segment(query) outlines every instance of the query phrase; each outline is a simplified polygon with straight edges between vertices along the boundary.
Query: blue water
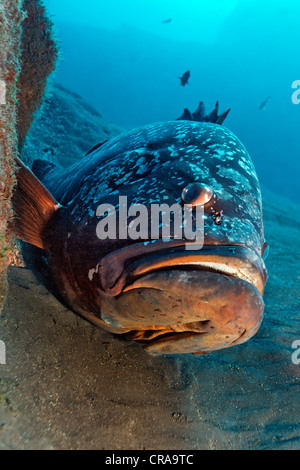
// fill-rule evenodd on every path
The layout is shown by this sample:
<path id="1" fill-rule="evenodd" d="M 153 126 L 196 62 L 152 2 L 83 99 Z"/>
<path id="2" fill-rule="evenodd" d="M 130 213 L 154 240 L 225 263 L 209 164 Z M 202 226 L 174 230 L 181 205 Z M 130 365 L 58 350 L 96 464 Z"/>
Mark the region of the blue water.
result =
<path id="1" fill-rule="evenodd" d="M 221 112 L 231 107 L 231 112 L 225 123 L 240 139 L 246 146 L 254 162 L 262 185 L 276 193 L 300 204 L 299 176 L 300 172 L 300 105 L 292 102 L 293 82 L 300 79 L 300 27 L 300 3 L 296 1 L 220 0 L 212 2 L 207 0 L 164 1 L 160 0 L 111 0 L 107 2 L 100 0 L 47 0 L 46 3 L 56 27 L 62 50 L 60 63 L 56 75 L 57 81 L 82 95 L 107 119 L 125 129 L 129 129 L 152 122 L 173 119 L 181 116 L 184 106 L 194 112 L 200 100 L 204 101 L 209 111 L 213 108 L 216 100 L 220 100 Z M 190 83 L 183 88 L 178 78 L 187 70 L 191 71 Z M 258 109 L 266 98 L 270 98 L 264 109 Z"/>

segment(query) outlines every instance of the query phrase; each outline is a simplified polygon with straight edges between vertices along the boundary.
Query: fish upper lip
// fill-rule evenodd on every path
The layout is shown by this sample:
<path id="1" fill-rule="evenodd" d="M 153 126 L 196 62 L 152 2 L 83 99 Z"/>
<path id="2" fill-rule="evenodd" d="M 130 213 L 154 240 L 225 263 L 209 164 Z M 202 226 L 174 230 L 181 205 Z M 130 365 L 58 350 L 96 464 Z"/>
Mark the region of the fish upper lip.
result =
<path id="1" fill-rule="evenodd" d="M 138 243 L 109 254 L 102 259 L 99 268 L 100 281 L 105 292 L 110 295 L 116 296 L 122 293 L 139 287 L 139 279 L 151 272 L 163 269 L 184 269 L 205 270 L 245 280 L 253 285 L 263 294 L 266 275 L 263 260 L 249 248 L 243 245 L 204 245 L 202 249 L 193 251 L 184 249 L 187 241 L 181 240 L 175 240 L 169 241 L 157 240 L 152 243 Z"/>

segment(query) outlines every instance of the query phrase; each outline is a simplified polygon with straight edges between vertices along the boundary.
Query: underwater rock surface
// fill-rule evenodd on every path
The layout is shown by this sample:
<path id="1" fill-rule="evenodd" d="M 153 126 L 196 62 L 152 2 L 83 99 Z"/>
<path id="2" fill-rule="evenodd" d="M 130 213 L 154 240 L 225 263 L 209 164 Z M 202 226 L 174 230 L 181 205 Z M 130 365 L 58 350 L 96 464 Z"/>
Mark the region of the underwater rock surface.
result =
<path id="1" fill-rule="evenodd" d="M 18 258 L 18 250 L 13 241 L 6 233 L 7 225 L 12 215 L 11 197 L 15 181 L 15 159 L 33 120 L 35 113 L 42 103 L 48 77 L 55 67 L 58 51 L 52 28 L 53 24 L 47 14 L 43 0 L 7 0 L 0 3 L 0 311 L 4 303 L 7 285 L 6 278 L 6 272 L 9 262 L 14 259 Z"/>
<path id="2" fill-rule="evenodd" d="M 10 0 L 5 3 L 1 1 L 0 8 L 0 312 L 4 304 L 7 288 L 6 271 L 9 263 L 8 256 L 12 247 L 11 241 L 5 235 L 8 221 L 12 213 L 11 203 L 10 203 L 13 187 L 15 183 L 14 172 L 14 157 L 17 153 L 18 145 L 18 137 L 16 128 L 17 124 L 17 85 L 21 64 L 21 44 L 22 30 L 21 25 L 24 18 L 24 13 L 22 10 L 21 0 L 13 1 Z"/>
<path id="3" fill-rule="evenodd" d="M 204 356 L 149 356 L 139 345 L 119 336 L 115 336 L 93 326 L 65 307 L 39 282 L 30 269 L 11 267 L 9 271 L 9 293 L 0 321 L 0 339 L 6 344 L 6 365 L 0 365 L 0 449 L 144 449 L 148 450 L 239 449 L 300 449 L 300 365 L 292 362 L 294 341 L 300 341 L 299 318 L 299 293 L 300 289 L 299 260 L 300 223 L 297 216 L 299 208 L 269 192 L 263 190 L 266 239 L 270 245 L 270 254 L 267 263 L 269 278 L 265 293 L 265 318 L 257 335 L 244 344 Z M 49 136 L 44 134 L 47 123 L 38 121 L 31 134 L 31 151 L 26 158 L 41 156 L 40 151 L 33 145 L 52 145 L 54 151 L 53 160 L 70 165 L 75 152 L 81 153 L 85 144 L 89 147 L 96 143 L 99 122 L 105 122 L 102 118 L 87 111 L 87 122 L 91 122 L 91 129 L 78 134 L 82 107 L 75 120 L 75 101 L 73 110 L 64 107 L 73 97 L 69 92 L 58 87 L 55 96 L 60 96 L 60 117 L 53 111 L 52 117 L 61 123 L 61 135 L 50 138 L 57 123 L 48 121 L 52 126 Z M 106 128 L 113 133 L 119 130 L 113 126 Z M 69 123 L 64 134 L 64 123 Z"/>
<path id="4" fill-rule="evenodd" d="M 53 162 L 65 167 L 73 164 L 83 157 L 90 149 L 94 145 L 112 138 L 118 135 L 122 130 L 108 121 L 88 103 L 77 94 L 65 88 L 58 84 L 54 84 L 49 89 L 49 93 L 26 138 L 22 152 L 22 160 L 29 166 L 31 166 L 32 161 L 39 158 L 45 159 Z"/>

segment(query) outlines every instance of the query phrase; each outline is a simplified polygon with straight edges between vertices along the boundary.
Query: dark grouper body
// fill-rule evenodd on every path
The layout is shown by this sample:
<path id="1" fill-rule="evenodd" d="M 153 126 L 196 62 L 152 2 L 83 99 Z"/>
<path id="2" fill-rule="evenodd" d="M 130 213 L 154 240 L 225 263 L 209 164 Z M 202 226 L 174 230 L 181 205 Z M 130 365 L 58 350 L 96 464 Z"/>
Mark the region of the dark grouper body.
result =
<path id="1" fill-rule="evenodd" d="M 16 236 L 47 251 L 50 270 L 60 293 L 71 308 L 96 324 L 114 333 L 128 333 L 131 338 L 145 343 L 145 348 L 153 354 L 194 353 L 202 354 L 244 342 L 256 333 L 262 321 L 264 305 L 262 297 L 266 278 L 265 266 L 262 257 L 265 245 L 263 230 L 261 193 L 253 164 L 244 146 L 230 131 L 216 124 L 185 121 L 172 121 L 147 126 L 120 136 L 95 148 L 81 161 L 70 168 L 63 170 L 40 160 L 35 161 L 32 169 L 42 184 L 21 163 L 14 199 L 16 216 L 12 231 Z M 182 204 L 181 194 L 184 188 L 195 182 L 206 183 L 213 191 L 213 196 L 204 206 L 204 247 L 199 250 L 186 250 L 185 240 L 158 240 L 98 239 L 96 231 L 100 219 L 96 215 L 97 207 L 104 203 L 112 204 L 118 212 L 119 196 L 127 196 L 129 204 Z"/>

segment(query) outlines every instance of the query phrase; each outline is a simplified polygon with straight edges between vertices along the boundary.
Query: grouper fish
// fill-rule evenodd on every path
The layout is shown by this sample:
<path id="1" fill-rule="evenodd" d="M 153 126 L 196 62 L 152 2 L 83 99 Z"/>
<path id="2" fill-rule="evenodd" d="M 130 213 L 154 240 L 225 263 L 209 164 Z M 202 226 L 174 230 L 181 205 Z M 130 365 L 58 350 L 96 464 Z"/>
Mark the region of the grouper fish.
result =
<path id="1" fill-rule="evenodd" d="M 244 146 L 231 131 L 217 123 L 178 120 L 151 124 L 131 131 L 92 148 L 85 158 L 67 169 L 62 169 L 47 161 L 35 160 L 31 170 L 18 160 L 17 183 L 13 197 L 15 216 L 9 228 L 16 237 L 43 250 L 52 277 L 62 298 L 69 307 L 96 325 L 115 334 L 127 334 L 131 339 L 140 342 L 150 354 L 204 354 L 245 342 L 257 332 L 262 321 L 264 308 L 263 295 L 267 275 L 264 258 L 267 245 L 264 238 L 261 194 L 258 179 L 251 159 Z M 120 226 L 115 239 L 100 239 L 96 232 L 100 219 L 97 209 L 102 204 L 109 204 L 119 212 L 119 196 L 127 197 L 128 205 L 139 204 L 148 207 L 153 204 L 202 205 L 204 224 L 204 243 L 201 249 L 186 249 L 187 239 L 133 239 L 120 235 Z"/>

